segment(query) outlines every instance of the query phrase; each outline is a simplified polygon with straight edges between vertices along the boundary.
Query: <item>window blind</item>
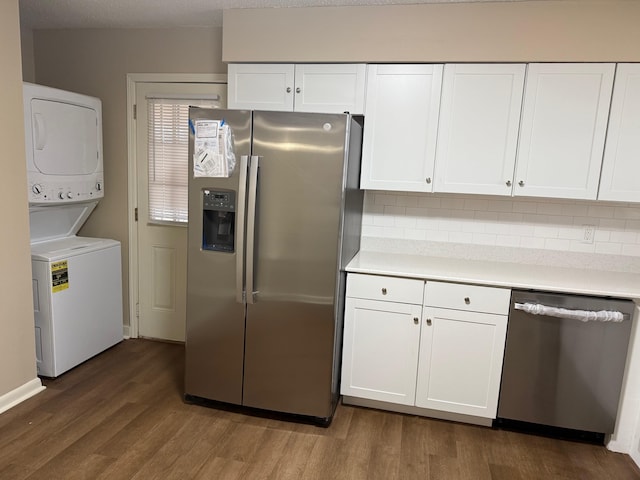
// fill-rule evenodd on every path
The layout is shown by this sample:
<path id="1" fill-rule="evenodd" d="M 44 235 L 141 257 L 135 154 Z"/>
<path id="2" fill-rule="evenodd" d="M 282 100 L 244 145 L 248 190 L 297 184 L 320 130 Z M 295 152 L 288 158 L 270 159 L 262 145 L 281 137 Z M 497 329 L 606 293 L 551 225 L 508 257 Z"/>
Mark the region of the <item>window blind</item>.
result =
<path id="1" fill-rule="evenodd" d="M 176 222 L 185 224 L 188 220 L 188 153 L 189 131 L 188 121 L 189 105 L 205 106 L 210 107 L 214 106 L 219 97 L 216 94 L 215 98 L 194 100 L 189 95 L 184 98 L 163 98 L 155 96 L 147 96 L 148 114 L 148 180 L 149 221 L 153 223 Z"/>
<path id="2" fill-rule="evenodd" d="M 189 139 L 188 120 L 189 105 L 183 105 L 172 100 L 154 99 L 148 99 L 148 150 L 149 180 L 148 184 L 149 204 L 149 221 L 154 222 L 177 222 L 186 223 L 188 219 L 188 143 Z"/>

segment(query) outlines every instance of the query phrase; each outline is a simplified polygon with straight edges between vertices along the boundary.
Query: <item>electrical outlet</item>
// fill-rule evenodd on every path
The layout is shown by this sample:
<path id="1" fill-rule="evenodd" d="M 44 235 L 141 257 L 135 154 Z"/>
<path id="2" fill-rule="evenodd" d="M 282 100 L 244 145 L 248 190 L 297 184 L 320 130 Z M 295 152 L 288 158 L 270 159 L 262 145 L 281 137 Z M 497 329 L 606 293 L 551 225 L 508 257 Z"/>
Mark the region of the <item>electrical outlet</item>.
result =
<path id="1" fill-rule="evenodd" d="M 594 225 L 583 225 L 583 232 L 582 243 L 592 244 L 594 241 L 595 232 L 596 228 Z"/>

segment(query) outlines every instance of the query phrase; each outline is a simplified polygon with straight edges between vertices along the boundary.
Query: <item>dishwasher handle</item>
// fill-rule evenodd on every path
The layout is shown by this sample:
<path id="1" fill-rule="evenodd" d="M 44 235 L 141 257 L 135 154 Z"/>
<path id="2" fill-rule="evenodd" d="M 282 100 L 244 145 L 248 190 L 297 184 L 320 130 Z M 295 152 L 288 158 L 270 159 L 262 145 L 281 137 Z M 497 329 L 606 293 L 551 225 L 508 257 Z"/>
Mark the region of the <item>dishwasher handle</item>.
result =
<path id="1" fill-rule="evenodd" d="M 570 319 L 579 320 L 583 322 L 593 321 L 606 322 L 621 322 L 630 318 L 629 314 L 624 314 L 618 311 L 601 310 L 597 311 L 585 310 L 574 310 L 544 305 L 536 303 L 514 303 L 514 309 L 523 311 L 530 314 L 537 315 L 542 315 L 565 319 Z"/>

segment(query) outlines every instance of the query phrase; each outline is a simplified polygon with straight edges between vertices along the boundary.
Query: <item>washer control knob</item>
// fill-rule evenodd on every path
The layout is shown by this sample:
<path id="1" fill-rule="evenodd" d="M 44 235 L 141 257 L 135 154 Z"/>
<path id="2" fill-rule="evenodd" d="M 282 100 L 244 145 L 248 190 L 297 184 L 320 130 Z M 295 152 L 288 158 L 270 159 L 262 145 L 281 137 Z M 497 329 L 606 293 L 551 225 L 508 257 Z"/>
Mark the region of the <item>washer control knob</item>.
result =
<path id="1" fill-rule="evenodd" d="M 63 200 L 65 197 L 63 192 L 59 192 L 58 194 L 58 198 L 61 200 Z"/>
<path id="2" fill-rule="evenodd" d="M 68 199 L 72 199 L 73 197 L 73 196 L 72 192 L 67 192 L 66 196 L 67 196 Z"/>
<path id="3" fill-rule="evenodd" d="M 101 191 L 102 190 L 102 186 L 101 182 L 97 182 L 95 187 L 97 191 Z"/>
<path id="4" fill-rule="evenodd" d="M 34 184 L 32 187 L 32 192 L 37 195 L 41 194 L 42 192 L 42 186 L 39 184 Z"/>

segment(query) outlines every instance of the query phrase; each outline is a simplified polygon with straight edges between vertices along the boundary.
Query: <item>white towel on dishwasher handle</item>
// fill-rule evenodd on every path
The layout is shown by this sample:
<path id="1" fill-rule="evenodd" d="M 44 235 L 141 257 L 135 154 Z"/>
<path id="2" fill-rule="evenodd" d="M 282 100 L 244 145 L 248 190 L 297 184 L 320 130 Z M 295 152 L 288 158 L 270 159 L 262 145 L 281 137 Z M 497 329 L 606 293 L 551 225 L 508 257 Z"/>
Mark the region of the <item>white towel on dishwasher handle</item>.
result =
<path id="1" fill-rule="evenodd" d="M 576 310 L 572 310 L 556 307 L 546 306 L 541 304 L 527 303 L 515 303 L 513 308 L 535 315 L 543 315 L 561 318 L 579 320 L 585 322 L 590 321 L 613 322 L 622 322 L 624 319 L 624 314 L 620 312 L 603 310 L 599 311 Z"/>

